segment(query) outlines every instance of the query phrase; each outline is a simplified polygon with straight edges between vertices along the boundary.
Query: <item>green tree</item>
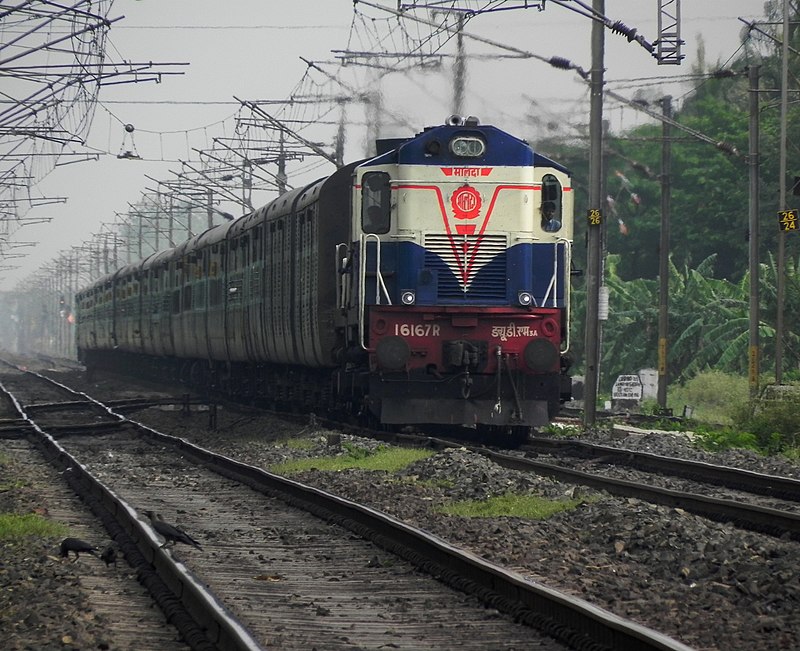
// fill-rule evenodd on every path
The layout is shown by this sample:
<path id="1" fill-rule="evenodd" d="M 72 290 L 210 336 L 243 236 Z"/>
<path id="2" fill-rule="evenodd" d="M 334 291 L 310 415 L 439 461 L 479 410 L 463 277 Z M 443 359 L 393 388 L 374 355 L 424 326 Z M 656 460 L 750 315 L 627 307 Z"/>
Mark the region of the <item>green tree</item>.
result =
<path id="1" fill-rule="evenodd" d="M 781 124 L 779 105 L 781 78 L 782 0 L 765 2 L 765 20 L 743 37 L 742 47 L 733 61 L 706 63 L 702 54 L 693 72 L 701 79 L 676 108 L 675 121 L 725 147 L 716 147 L 673 127 L 672 168 L 669 366 L 670 379 L 686 378 L 707 367 L 741 374 L 748 370 L 749 322 L 749 280 L 748 273 L 749 203 L 748 162 L 749 94 L 747 76 L 749 66 L 760 65 L 759 121 L 761 133 L 760 162 L 760 253 L 762 370 L 774 365 L 777 272 L 775 258 L 778 236 L 777 222 Z M 606 271 L 604 279 L 611 292 L 611 315 L 603 330 L 601 387 L 608 388 L 617 374 L 655 365 L 657 358 L 657 289 L 660 219 L 661 126 L 650 124 L 607 138 L 606 193 L 613 201 L 603 207 L 606 215 Z M 546 141 L 538 148 L 573 170 L 576 214 L 574 266 L 585 269 L 585 242 L 589 171 L 586 143 Z M 800 297 L 800 234 L 786 235 L 787 246 L 784 355 L 789 372 L 800 374 Z M 585 297 L 582 279 L 574 279 L 572 349 L 579 370 L 583 366 Z M 793 186 L 793 161 L 800 160 L 800 106 L 790 103 L 786 126 L 790 169 L 787 187 Z M 800 51 L 800 5 L 792 3 L 791 47 Z M 800 84 L 800 56 L 792 54 L 789 60 L 790 92 Z M 789 196 L 790 202 L 800 206 L 800 197 Z"/>
<path id="2" fill-rule="evenodd" d="M 786 256 L 785 267 L 784 327 L 783 353 L 788 371 L 787 379 L 800 379 L 800 254 L 795 258 Z M 761 334 L 764 345 L 762 370 L 773 369 L 775 364 L 775 340 L 777 312 L 777 285 L 778 273 L 777 262 L 774 255 L 769 254 L 767 262 L 761 264 L 761 299 L 762 305 L 761 318 L 769 325 L 762 327 Z M 790 236 L 800 238 L 800 233 Z"/>
<path id="3" fill-rule="evenodd" d="M 749 369 L 749 276 L 737 282 L 714 277 L 713 268 L 717 257 L 713 254 L 694 269 L 687 266 L 680 269 L 670 262 L 669 332 L 668 339 L 668 377 L 671 382 L 687 380 L 708 369 L 745 376 Z M 616 377 L 657 365 L 659 284 L 651 279 L 622 279 L 618 272 L 619 255 L 611 254 L 607 260 L 606 280 L 610 295 L 609 319 L 602 327 L 604 343 L 601 364 L 601 389 L 609 390 Z M 774 258 L 769 263 L 762 265 L 759 334 L 762 345 L 762 371 L 774 366 L 776 275 Z M 788 277 L 785 310 L 785 357 L 794 361 L 790 377 L 800 377 L 797 361 L 800 345 L 798 330 L 800 310 L 800 277 L 796 272 L 799 260 L 788 260 Z M 574 292 L 574 315 L 579 322 L 585 312 L 585 291 Z M 581 360 L 583 345 L 579 324 L 573 331 L 573 354 Z"/>

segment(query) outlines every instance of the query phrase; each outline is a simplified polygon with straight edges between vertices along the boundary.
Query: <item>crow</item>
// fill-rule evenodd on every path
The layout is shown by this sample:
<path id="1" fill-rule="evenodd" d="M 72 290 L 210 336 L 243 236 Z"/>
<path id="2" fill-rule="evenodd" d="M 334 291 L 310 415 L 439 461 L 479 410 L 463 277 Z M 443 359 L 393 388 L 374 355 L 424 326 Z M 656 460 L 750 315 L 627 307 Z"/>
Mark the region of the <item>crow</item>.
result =
<path id="1" fill-rule="evenodd" d="M 108 545 L 105 549 L 100 555 L 100 559 L 104 561 L 107 567 L 113 563 L 116 568 L 117 566 L 117 551 L 113 545 Z"/>
<path id="2" fill-rule="evenodd" d="M 197 541 L 196 541 L 184 531 L 162 520 L 160 515 L 152 511 L 146 511 L 145 514 L 149 517 L 153 529 L 164 538 L 166 542 L 162 546 L 166 546 L 170 542 L 174 543 L 178 542 L 196 547 L 197 549 L 202 550 L 202 548 Z"/>
<path id="3" fill-rule="evenodd" d="M 67 558 L 69 557 L 69 552 L 71 551 L 75 553 L 75 558 L 73 562 L 77 561 L 81 552 L 88 553 L 96 557 L 98 557 L 96 553 L 97 548 L 89 543 L 78 538 L 68 537 L 63 540 L 60 545 L 60 556 Z"/>

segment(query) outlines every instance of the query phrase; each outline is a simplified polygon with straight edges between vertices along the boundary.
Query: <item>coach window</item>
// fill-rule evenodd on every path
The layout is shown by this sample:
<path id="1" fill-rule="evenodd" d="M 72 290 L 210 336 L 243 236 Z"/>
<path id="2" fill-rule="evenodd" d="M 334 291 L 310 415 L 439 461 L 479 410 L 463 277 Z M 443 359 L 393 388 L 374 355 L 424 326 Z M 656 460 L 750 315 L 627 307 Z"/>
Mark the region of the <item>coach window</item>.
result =
<path id="1" fill-rule="evenodd" d="M 384 172 L 366 172 L 362 178 L 362 191 L 361 214 L 362 230 L 367 233 L 383 234 L 388 232 L 390 227 L 391 207 L 391 195 L 390 176 Z"/>
<path id="2" fill-rule="evenodd" d="M 234 238 L 228 242 L 228 249 L 226 253 L 229 257 L 230 269 L 234 271 L 237 269 L 238 260 L 237 255 L 237 242 Z"/>
<path id="3" fill-rule="evenodd" d="M 548 232 L 556 232 L 561 229 L 563 220 L 562 213 L 562 188 L 560 183 L 554 175 L 550 174 L 544 174 L 542 181 L 542 202 L 540 207 L 541 217 L 541 225 L 542 229 Z"/>
<path id="4" fill-rule="evenodd" d="M 259 261 L 261 258 L 261 250 L 260 243 L 262 228 L 263 227 L 259 226 L 254 229 L 253 233 L 252 242 L 252 261 L 255 262 Z"/>

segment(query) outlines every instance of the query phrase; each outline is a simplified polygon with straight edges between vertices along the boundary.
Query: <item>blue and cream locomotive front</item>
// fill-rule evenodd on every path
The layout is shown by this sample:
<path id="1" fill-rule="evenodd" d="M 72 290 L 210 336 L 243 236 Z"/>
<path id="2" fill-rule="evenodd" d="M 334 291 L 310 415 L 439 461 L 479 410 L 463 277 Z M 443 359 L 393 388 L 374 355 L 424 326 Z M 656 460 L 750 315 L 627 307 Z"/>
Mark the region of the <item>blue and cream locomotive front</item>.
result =
<path id="1" fill-rule="evenodd" d="M 358 345 L 369 355 L 370 377 L 367 405 L 382 423 L 432 423 L 539 426 L 549 421 L 561 398 L 561 355 L 566 351 L 572 218 L 572 197 L 569 172 L 536 152 L 526 143 L 492 126 L 482 126 L 471 118 L 428 129 L 356 168 L 354 195 L 352 288 L 344 301 L 358 317 Z"/>

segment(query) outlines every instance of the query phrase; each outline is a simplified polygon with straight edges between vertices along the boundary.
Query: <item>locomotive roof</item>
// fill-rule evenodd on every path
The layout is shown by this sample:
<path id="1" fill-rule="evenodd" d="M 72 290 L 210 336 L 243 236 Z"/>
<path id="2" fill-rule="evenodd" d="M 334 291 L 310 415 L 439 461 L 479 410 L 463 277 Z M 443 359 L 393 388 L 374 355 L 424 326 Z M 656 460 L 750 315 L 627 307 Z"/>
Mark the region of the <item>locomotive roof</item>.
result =
<path id="1" fill-rule="evenodd" d="M 496 127 L 489 125 L 472 126 L 462 125 L 443 125 L 429 128 L 413 137 L 404 139 L 389 139 L 378 141 L 378 155 L 369 161 L 368 165 L 395 164 L 494 165 L 530 166 L 554 168 L 566 174 L 572 175 L 566 167 L 535 151 L 530 144 Z M 481 137 L 486 143 L 486 150 L 483 156 L 470 159 L 458 157 L 451 153 L 446 144 L 456 135 Z M 438 141 L 438 153 L 431 155 L 431 145 Z"/>

